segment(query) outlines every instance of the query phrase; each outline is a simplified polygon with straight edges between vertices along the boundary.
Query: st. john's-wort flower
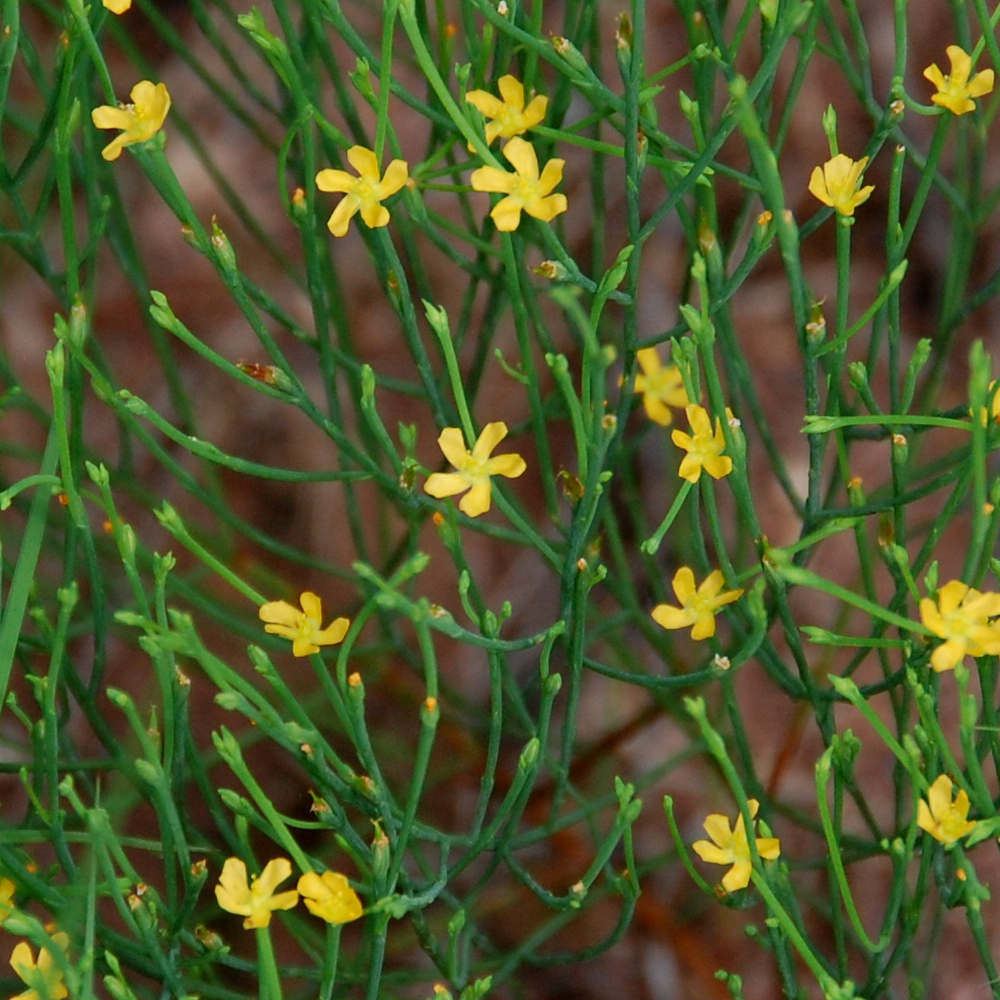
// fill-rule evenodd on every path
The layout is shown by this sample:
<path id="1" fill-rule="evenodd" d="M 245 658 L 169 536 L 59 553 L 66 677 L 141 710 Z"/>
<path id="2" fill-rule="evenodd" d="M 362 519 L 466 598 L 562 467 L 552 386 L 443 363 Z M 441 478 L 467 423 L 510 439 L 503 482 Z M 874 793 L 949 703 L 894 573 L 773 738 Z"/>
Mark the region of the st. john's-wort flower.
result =
<path id="1" fill-rule="evenodd" d="M 635 378 L 635 392 L 642 394 L 644 410 L 650 419 L 663 426 L 669 426 L 673 419 L 671 407 L 687 407 L 689 400 L 678 367 L 674 365 L 664 365 L 655 347 L 649 347 L 638 350 L 636 355 L 641 371 Z"/>
<path id="2" fill-rule="evenodd" d="M 936 673 L 953 669 L 968 655 L 975 657 L 1000 654 L 1000 623 L 993 620 L 1000 615 L 1000 593 L 982 593 L 959 580 L 953 580 L 939 588 L 937 602 L 930 598 L 922 598 L 919 608 L 922 623 L 936 636 L 946 641 L 932 652 L 931 664 Z"/>
<path id="3" fill-rule="evenodd" d="M 814 168 L 807 188 L 821 202 L 836 209 L 843 216 L 853 216 L 855 209 L 869 198 L 874 189 L 874 184 L 861 188 L 863 172 L 868 162 L 868 156 L 855 161 L 841 152 L 819 167 Z"/>
<path id="4" fill-rule="evenodd" d="M 347 233 L 351 219 L 358 211 L 366 225 L 372 228 L 384 227 L 390 220 L 390 212 L 380 203 L 401 189 L 408 181 L 408 164 L 402 159 L 393 159 L 382 176 L 374 151 L 356 144 L 347 151 L 347 159 L 358 173 L 357 178 L 344 170 L 326 168 L 317 174 L 315 180 L 318 190 L 346 194 L 328 219 L 328 228 L 335 237 L 342 237 Z"/>
<path id="5" fill-rule="evenodd" d="M 428 476 L 424 486 L 425 492 L 439 500 L 469 490 L 459 503 L 460 510 L 471 518 L 489 511 L 491 504 L 491 476 L 498 475 L 515 479 L 524 473 L 527 464 L 519 454 L 511 453 L 490 457 L 493 450 L 508 433 L 505 422 L 492 422 L 485 426 L 471 451 L 467 448 L 461 429 L 452 427 L 443 429 L 438 439 L 439 448 L 457 471 L 453 473 L 434 473 Z"/>
<path id="6" fill-rule="evenodd" d="M 338 872 L 328 870 L 320 874 L 313 872 L 304 873 L 298 881 L 297 889 L 310 912 L 334 926 L 358 919 L 362 914 L 363 909 L 360 899 L 344 875 Z"/>
<path id="7" fill-rule="evenodd" d="M 126 12 L 131 8 L 132 0 L 103 0 L 103 6 L 116 15 L 120 15 Z"/>
<path id="8" fill-rule="evenodd" d="M 556 158 L 548 160 L 540 175 L 536 152 L 531 144 L 518 136 L 513 136 L 503 148 L 503 155 L 515 168 L 514 174 L 488 165 L 474 170 L 470 178 L 472 188 L 476 191 L 507 194 L 493 208 L 490 214 L 498 230 L 505 233 L 516 230 L 520 222 L 522 211 L 547 223 L 567 209 L 566 195 L 550 193 L 561 181 L 565 160 Z"/>
<path id="9" fill-rule="evenodd" d="M 265 631 L 293 640 L 293 656 L 302 657 L 318 652 L 321 646 L 334 645 L 342 641 L 349 627 L 350 621 L 344 617 L 336 618 L 327 628 L 322 628 L 322 610 L 321 599 L 314 593 L 306 591 L 300 595 L 301 611 L 286 601 L 270 601 L 259 608 L 259 618 L 265 622 Z"/>
<path id="10" fill-rule="evenodd" d="M 969 834 L 976 826 L 975 822 L 967 819 L 970 803 L 967 793 L 960 789 L 954 799 L 952 797 L 953 783 L 947 775 L 942 774 L 933 782 L 928 791 L 926 803 L 922 798 L 918 803 L 917 825 L 943 844 L 949 844 Z"/>
<path id="11" fill-rule="evenodd" d="M 687 452 L 678 468 L 680 477 L 693 483 L 698 481 L 703 470 L 716 479 L 727 476 L 734 466 L 730 457 L 721 454 L 726 444 L 720 421 L 716 418 L 714 432 L 708 412 L 701 405 L 691 403 L 684 408 L 692 432 L 692 435 L 675 428 L 671 433 L 672 442 Z"/>
<path id="12" fill-rule="evenodd" d="M 751 880 L 752 863 L 747 834 L 742 813 L 737 816 L 735 827 L 731 830 L 729 819 L 721 814 L 709 814 L 703 824 L 711 840 L 700 840 L 693 843 L 692 848 L 707 863 L 733 865 L 722 879 L 722 886 L 729 893 L 746 887 Z M 756 838 L 757 851 L 762 859 L 775 860 L 780 856 L 780 841 L 773 837 Z M 750 799 L 748 803 L 751 817 L 755 817 L 759 808 L 758 800 Z"/>
<path id="13" fill-rule="evenodd" d="M 716 629 L 715 616 L 720 608 L 739 599 L 743 593 L 742 589 L 723 591 L 724 579 L 721 570 L 715 570 L 696 588 L 694 574 L 690 567 L 682 566 L 677 571 L 671 583 L 681 607 L 664 604 L 657 605 L 650 614 L 661 627 L 670 630 L 692 626 L 691 635 L 692 640 L 700 640 L 714 636 Z"/>
<path id="14" fill-rule="evenodd" d="M 504 138 L 520 135 L 543 121 L 547 108 L 548 98 L 538 94 L 525 107 L 525 94 L 523 84 L 510 74 L 499 77 L 498 83 L 501 99 L 483 90 L 468 91 L 466 101 L 475 107 L 489 120 L 485 126 L 486 144 L 490 145 L 497 136 Z"/>
<path id="15" fill-rule="evenodd" d="M 142 80 L 133 87 L 130 94 L 131 102 L 114 107 L 106 105 L 95 108 L 90 115 L 96 128 L 123 130 L 102 151 L 102 157 L 109 162 L 117 159 L 125 146 L 148 141 L 161 129 L 171 105 L 170 95 L 165 84 Z"/>
<path id="16" fill-rule="evenodd" d="M 977 73 L 970 79 L 972 64 L 970 55 L 957 45 L 949 45 L 946 50 L 951 66 L 951 71 L 946 77 L 935 62 L 923 71 L 924 77 L 934 84 L 937 90 L 931 99 L 933 103 L 950 111 L 956 115 L 961 115 L 975 110 L 975 103 L 972 99 L 989 93 L 993 90 L 995 75 L 993 69 L 986 69 Z"/>
<path id="17" fill-rule="evenodd" d="M 216 900 L 223 910 L 246 917 L 242 925 L 247 929 L 268 927 L 273 911 L 292 909 L 298 903 L 298 892 L 294 890 L 276 893 L 277 886 L 292 874 L 292 867 L 287 858 L 271 859 L 260 874 L 249 881 L 245 864 L 240 858 L 230 857 L 225 861 L 219 882 L 215 888 Z"/>
<path id="18" fill-rule="evenodd" d="M 68 990 L 64 982 L 63 973 L 51 950 L 47 947 L 40 948 L 36 962 L 29 943 L 22 941 L 15 946 L 11 955 L 10 964 L 15 973 L 29 988 L 11 999 L 14 1000 L 60 1000 L 68 995 Z M 53 943 L 64 955 L 69 945 L 69 936 L 64 932 L 57 932 L 52 937 Z"/>

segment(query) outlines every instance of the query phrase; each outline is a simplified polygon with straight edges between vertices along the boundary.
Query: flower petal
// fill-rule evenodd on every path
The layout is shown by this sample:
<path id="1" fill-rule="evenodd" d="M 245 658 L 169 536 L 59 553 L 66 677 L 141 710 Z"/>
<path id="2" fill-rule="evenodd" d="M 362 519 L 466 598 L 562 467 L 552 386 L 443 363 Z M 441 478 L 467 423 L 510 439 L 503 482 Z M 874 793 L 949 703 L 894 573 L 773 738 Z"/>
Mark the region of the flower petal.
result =
<path id="1" fill-rule="evenodd" d="M 470 177 L 470 182 L 473 190 L 482 192 L 509 193 L 516 178 L 508 172 L 494 166 L 484 166 L 473 171 Z"/>
<path id="2" fill-rule="evenodd" d="M 504 102 L 508 107 L 521 112 L 524 108 L 524 88 L 522 83 L 514 76 L 506 74 L 497 81 L 499 91 Z"/>
<path id="3" fill-rule="evenodd" d="M 437 499 L 441 499 L 455 495 L 469 489 L 472 484 L 470 477 L 461 473 L 432 473 L 427 479 L 424 485 L 425 492 Z"/>
<path id="4" fill-rule="evenodd" d="M 380 176 L 378 161 L 373 150 L 356 144 L 347 151 L 347 159 L 362 178 L 377 182 Z"/>
<path id="5" fill-rule="evenodd" d="M 509 196 L 499 201 L 490 214 L 498 231 L 503 232 L 512 232 L 518 228 L 520 221 L 523 204 L 520 199 Z"/>
<path id="6" fill-rule="evenodd" d="M 409 178 L 407 162 L 401 159 L 394 159 L 390 163 L 383 176 L 380 187 L 380 198 L 385 199 L 396 193 L 405 186 Z"/>
<path id="7" fill-rule="evenodd" d="M 526 471 L 526 462 L 519 454 L 511 453 L 493 457 L 487 464 L 487 474 L 492 475 L 498 475 L 508 478 L 517 478 Z"/>
<path id="8" fill-rule="evenodd" d="M 728 873 L 722 878 L 722 884 L 727 892 L 734 892 L 747 887 L 750 883 L 752 867 L 750 861 L 744 861 L 742 860 L 735 863 Z"/>
<path id="9" fill-rule="evenodd" d="M 360 200 L 356 195 L 346 194 L 329 218 L 327 225 L 330 232 L 336 237 L 342 237 L 348 232 L 350 220 L 360 207 Z"/>
<path id="10" fill-rule="evenodd" d="M 316 186 L 320 190 L 326 192 L 338 192 L 345 193 L 354 189 L 358 183 L 358 178 L 342 170 L 328 168 L 318 172 L 315 179 Z"/>
<path id="11" fill-rule="evenodd" d="M 438 439 L 438 445 L 445 457 L 453 467 L 459 470 L 466 468 L 469 463 L 470 457 L 461 428 L 449 427 L 442 430 Z"/>
<path id="12" fill-rule="evenodd" d="M 664 604 L 659 604 L 652 610 L 651 617 L 662 627 L 669 630 L 684 628 L 694 624 L 695 618 L 691 611 Z"/>
<path id="13" fill-rule="evenodd" d="M 459 502 L 459 509 L 469 517 L 478 516 L 489 511 L 491 504 L 492 485 L 489 477 L 484 475 L 475 479 L 470 490 Z"/>
<path id="14" fill-rule="evenodd" d="M 488 423 L 482 430 L 471 452 L 473 462 L 479 463 L 484 462 L 500 442 L 507 436 L 508 430 L 507 425 L 501 421 Z"/>
<path id="15" fill-rule="evenodd" d="M 259 608 L 259 617 L 262 621 L 288 627 L 295 627 L 302 612 L 284 600 L 267 602 Z"/>
<path id="16" fill-rule="evenodd" d="M 503 153 L 506 158 L 515 168 L 521 179 L 538 181 L 539 177 L 537 156 L 531 143 L 515 135 L 503 148 Z"/>

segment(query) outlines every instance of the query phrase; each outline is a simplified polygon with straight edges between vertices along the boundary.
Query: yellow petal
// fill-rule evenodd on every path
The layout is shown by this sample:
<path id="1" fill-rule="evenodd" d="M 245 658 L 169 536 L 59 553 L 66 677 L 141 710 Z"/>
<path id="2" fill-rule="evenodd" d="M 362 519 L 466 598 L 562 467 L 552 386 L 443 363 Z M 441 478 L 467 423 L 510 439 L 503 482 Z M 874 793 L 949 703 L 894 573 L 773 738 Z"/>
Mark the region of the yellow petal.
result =
<path id="1" fill-rule="evenodd" d="M 226 859 L 218 884 L 215 888 L 216 899 L 220 907 L 229 912 L 242 915 L 249 913 L 250 895 L 246 867 L 243 861 L 234 857 Z"/>
<path id="2" fill-rule="evenodd" d="M 567 198 L 562 194 L 556 194 L 525 205 L 525 209 L 530 215 L 543 221 L 549 222 L 558 215 L 566 211 L 568 206 Z"/>
<path id="3" fill-rule="evenodd" d="M 472 459 L 476 462 L 482 462 L 486 460 L 495 448 L 506 436 L 508 432 L 507 425 L 501 421 L 488 423 L 482 430 L 472 450 Z"/>
<path id="4" fill-rule="evenodd" d="M 330 217 L 327 224 L 330 232 L 336 237 L 342 237 L 348 232 L 350 220 L 360 207 L 360 200 L 356 195 L 347 194 L 339 203 Z"/>
<path id="5" fill-rule="evenodd" d="M 438 439 L 438 444 L 446 459 L 458 470 L 464 469 L 469 464 L 469 454 L 461 428 L 449 427 L 442 430 Z"/>
<path id="6" fill-rule="evenodd" d="M 498 231 L 503 232 L 511 232 L 517 229 L 521 220 L 522 202 L 518 199 L 508 196 L 500 201 L 492 210 L 490 214 Z"/>
<path id="7" fill-rule="evenodd" d="M 476 108 L 485 116 L 491 118 L 495 118 L 504 110 L 504 105 L 502 101 L 495 96 L 485 91 L 476 89 L 478 90 L 469 91 L 466 95 L 466 102 L 472 105 Z"/>
<path id="8" fill-rule="evenodd" d="M 384 199 L 389 197 L 405 186 L 408 180 L 408 165 L 406 161 L 399 159 L 394 159 L 389 164 L 382 179 L 380 187 L 380 197 Z"/>
<path id="9" fill-rule="evenodd" d="M 470 490 L 459 502 L 459 509 L 469 517 L 475 517 L 489 511 L 491 504 L 491 493 L 492 489 L 491 482 L 488 476 L 476 477 Z"/>
<path id="10" fill-rule="evenodd" d="M 473 171 L 470 177 L 470 182 L 473 190 L 482 192 L 509 193 L 515 178 L 509 173 L 494 166 L 484 166 Z"/>
<path id="11" fill-rule="evenodd" d="M 374 181 L 379 181 L 379 172 L 378 163 L 374 151 L 356 144 L 347 151 L 347 159 L 362 178 Z"/>
<path id="12" fill-rule="evenodd" d="M 722 879 L 722 884 L 727 892 L 734 892 L 744 888 L 750 883 L 752 867 L 750 861 L 738 861 Z"/>
<path id="13" fill-rule="evenodd" d="M 682 566 L 676 572 L 672 581 L 672 586 L 675 594 L 681 604 L 686 607 L 694 601 L 697 593 L 693 571 L 690 567 Z"/>
<path id="14" fill-rule="evenodd" d="M 503 153 L 506 158 L 515 168 L 521 178 L 527 180 L 539 180 L 537 156 L 531 144 L 525 140 L 516 136 L 511 138 L 503 149 Z"/>
<path id="15" fill-rule="evenodd" d="M 103 0 L 103 6 L 115 14 L 120 15 L 128 11 L 132 5 L 132 0 Z"/>
<path id="16" fill-rule="evenodd" d="M 313 636 L 313 641 L 319 645 L 334 645 L 341 642 L 349 629 L 350 623 L 349 619 L 345 617 L 339 617 L 324 629 L 316 632 Z"/>
<path id="17" fill-rule="evenodd" d="M 321 190 L 327 192 L 339 192 L 344 193 L 352 190 L 358 185 L 358 178 L 342 170 L 327 168 L 317 173 L 315 180 L 316 186 Z"/>
<path id="18" fill-rule="evenodd" d="M 365 199 L 361 201 L 360 215 L 365 224 L 371 228 L 381 228 L 388 224 L 390 220 L 390 213 L 386 208 L 374 200 L 369 199 Z"/>
<path id="19" fill-rule="evenodd" d="M 720 848 L 716 845 L 704 840 L 699 840 L 691 844 L 693 850 L 698 854 L 701 859 L 709 863 L 716 864 L 730 864 L 733 860 L 731 853 Z"/>
<path id="20" fill-rule="evenodd" d="M 285 601 L 271 601 L 261 606 L 258 613 L 262 621 L 286 627 L 296 627 L 301 611 Z"/>
<path id="21" fill-rule="evenodd" d="M 124 109 L 108 105 L 104 105 L 93 109 L 91 113 L 92 121 L 96 128 L 107 129 L 113 128 L 122 129 L 128 129 L 132 123 L 133 115 Z"/>
<path id="22" fill-rule="evenodd" d="M 513 76 L 508 74 L 498 78 L 498 88 L 505 104 L 514 110 L 521 111 L 524 107 L 524 88 L 522 83 Z"/>
<path id="23" fill-rule="evenodd" d="M 538 193 L 542 195 L 547 195 L 559 184 L 562 179 L 565 160 L 557 158 L 553 158 L 546 163 L 542 171 L 538 184 Z"/>
<path id="24" fill-rule="evenodd" d="M 684 628 L 694 623 L 694 617 L 690 611 L 665 604 L 655 606 L 651 613 L 652 618 L 662 627 L 669 630 Z"/>
<path id="25" fill-rule="evenodd" d="M 489 475 L 498 475 L 508 478 L 516 478 L 522 475 L 526 470 L 526 464 L 524 460 L 519 454 L 513 453 L 497 456 L 489 461 L 487 471 Z"/>
<path id="26" fill-rule="evenodd" d="M 432 473 L 427 479 L 424 485 L 425 492 L 438 499 L 449 497 L 462 492 L 471 486 L 471 480 L 467 475 L 459 473 Z"/>

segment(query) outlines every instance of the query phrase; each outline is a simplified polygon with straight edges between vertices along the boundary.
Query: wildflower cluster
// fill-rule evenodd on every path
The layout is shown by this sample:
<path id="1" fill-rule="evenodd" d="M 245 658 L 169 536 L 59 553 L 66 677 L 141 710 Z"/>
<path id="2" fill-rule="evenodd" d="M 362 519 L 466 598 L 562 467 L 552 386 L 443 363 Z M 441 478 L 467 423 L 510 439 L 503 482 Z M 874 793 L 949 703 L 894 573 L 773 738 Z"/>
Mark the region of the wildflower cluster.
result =
<path id="1" fill-rule="evenodd" d="M 215 891 L 217 902 L 223 910 L 246 917 L 242 925 L 247 929 L 259 929 L 268 927 L 273 911 L 294 909 L 301 897 L 309 911 L 331 925 L 338 925 L 356 920 L 362 915 L 363 909 L 360 899 L 343 874 L 328 870 L 321 873 L 310 871 L 301 874 L 296 889 L 277 892 L 278 886 L 292 875 L 292 867 L 288 859 L 278 858 L 270 860 L 259 875 L 248 880 L 247 867 L 241 859 L 230 857 L 225 863 Z"/>

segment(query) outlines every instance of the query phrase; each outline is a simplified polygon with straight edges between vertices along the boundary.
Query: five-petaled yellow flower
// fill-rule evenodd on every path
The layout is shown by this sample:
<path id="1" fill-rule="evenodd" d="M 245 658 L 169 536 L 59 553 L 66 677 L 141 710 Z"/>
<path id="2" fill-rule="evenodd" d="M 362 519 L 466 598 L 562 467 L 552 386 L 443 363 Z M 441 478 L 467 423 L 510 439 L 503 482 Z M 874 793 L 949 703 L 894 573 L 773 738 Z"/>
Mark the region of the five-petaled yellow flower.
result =
<path id="1" fill-rule="evenodd" d="M 642 372 L 635 377 L 635 391 L 642 394 L 645 411 L 650 419 L 663 426 L 671 425 L 673 419 L 671 407 L 687 407 L 689 400 L 678 367 L 674 365 L 663 365 L 655 347 L 639 349 L 636 356 Z"/>
<path id="2" fill-rule="evenodd" d="M 933 103 L 949 110 L 957 116 L 975 110 L 975 103 L 972 99 L 989 93 L 993 90 L 995 75 L 992 69 L 982 70 L 969 79 L 972 67 L 971 58 L 962 48 L 956 45 L 949 45 L 946 50 L 951 66 L 951 73 L 945 76 L 936 63 L 926 68 L 923 76 L 935 85 L 937 91 L 931 98 Z"/>
<path id="3" fill-rule="evenodd" d="M 148 141 L 161 129 L 171 105 L 170 95 L 165 84 L 142 80 L 133 87 L 130 94 L 131 102 L 114 107 L 106 105 L 94 109 L 91 116 L 94 126 L 103 129 L 121 129 L 122 133 L 102 150 L 102 157 L 109 162 L 117 159 L 125 146 Z"/>
<path id="4" fill-rule="evenodd" d="M 489 511 L 491 504 L 491 476 L 498 475 L 516 479 L 526 470 L 526 463 L 519 454 L 511 453 L 490 457 L 493 450 L 508 433 L 505 422 L 492 422 L 485 426 L 471 451 L 467 448 L 461 429 L 452 427 L 443 429 L 438 439 L 439 448 L 457 471 L 453 473 L 432 473 L 423 485 L 426 492 L 436 498 L 444 498 L 469 490 L 459 503 L 460 510 L 471 518 Z"/>
<path id="5" fill-rule="evenodd" d="M 867 200 L 874 189 L 874 184 L 861 189 L 862 175 L 868 161 L 868 156 L 855 161 L 844 154 L 838 154 L 819 167 L 814 169 L 809 182 L 808 189 L 818 200 L 831 207 L 844 216 L 853 216 L 855 208 Z"/>
<path id="6" fill-rule="evenodd" d="M 946 641 L 932 653 L 931 664 L 937 673 L 953 669 L 968 655 L 975 657 L 1000 654 L 1000 623 L 993 621 L 1000 613 L 1000 593 L 982 593 L 959 580 L 953 580 L 938 589 L 938 599 L 925 598 L 920 601 L 921 622 L 934 634 Z"/>
<path id="7" fill-rule="evenodd" d="M 698 840 L 691 846 L 705 862 L 716 864 L 732 864 L 731 868 L 722 879 L 722 886 L 729 893 L 746 887 L 750 882 L 752 866 L 750 851 L 742 813 L 740 813 L 732 830 L 728 818 L 721 814 L 710 814 L 704 822 L 704 827 L 712 841 Z M 780 856 L 780 842 L 776 837 L 756 838 L 757 851 L 762 859 L 775 860 Z M 751 817 L 755 817 L 759 808 L 758 800 L 750 799 L 748 803 Z"/>
<path id="8" fill-rule="evenodd" d="M 36 962 L 30 946 L 27 942 L 22 941 L 14 947 L 10 960 L 10 964 L 15 973 L 29 988 L 11 999 L 14 1000 L 60 1000 L 68 995 L 68 990 L 63 980 L 63 972 L 49 948 L 45 947 L 40 948 Z M 64 954 L 68 948 L 69 938 L 65 932 L 58 932 L 52 936 L 52 943 Z"/>
<path id="9" fill-rule="evenodd" d="M 926 803 L 922 798 L 918 803 L 917 825 L 943 844 L 949 844 L 969 834 L 976 826 L 975 822 L 967 819 L 970 803 L 967 793 L 963 789 L 952 799 L 953 784 L 949 776 L 941 774 L 933 783 L 928 791 Z"/>
<path id="10" fill-rule="evenodd" d="M 126 12 L 131 8 L 132 0 L 103 0 L 103 6 L 116 15 L 120 15 Z"/>
<path id="11" fill-rule="evenodd" d="M 325 628 L 322 627 L 322 608 L 320 598 L 314 593 L 306 591 L 300 595 L 301 611 L 286 601 L 270 601 L 259 608 L 259 618 L 265 622 L 265 632 L 282 636 L 293 641 L 293 656 L 303 657 L 319 651 L 320 646 L 337 644 L 342 641 L 349 627 L 349 619 L 342 617 L 338 618 Z"/>
<path id="12" fill-rule="evenodd" d="M 276 887 L 293 873 L 289 859 L 279 858 L 269 861 L 260 874 L 248 882 L 247 869 L 243 861 L 235 857 L 229 857 L 225 863 L 215 892 L 218 905 L 228 912 L 245 916 L 243 925 L 246 929 L 268 927 L 273 910 L 285 910 L 293 908 L 298 903 L 298 893 L 295 889 L 275 894 Z"/>
<path id="13" fill-rule="evenodd" d="M 487 145 L 491 144 L 496 137 L 509 138 L 523 133 L 543 121 L 547 109 L 548 97 L 537 95 L 525 107 L 525 94 L 523 84 L 512 75 L 504 75 L 497 81 L 502 100 L 484 90 L 474 90 L 466 93 L 466 100 L 491 120 L 486 123 L 485 134 Z"/>
<path id="14" fill-rule="evenodd" d="M 308 872 L 302 875 L 298 881 L 297 888 L 310 912 L 331 924 L 338 925 L 358 919 L 362 914 L 363 909 L 360 899 L 343 874 L 329 870 L 322 873 Z"/>
<path id="15" fill-rule="evenodd" d="M 698 481 L 703 470 L 716 479 L 724 477 L 732 471 L 733 463 L 730 457 L 721 454 L 726 444 L 720 421 L 716 418 L 714 432 L 707 410 L 698 404 L 688 404 L 684 409 L 692 432 L 692 435 L 675 428 L 671 433 L 672 442 L 687 452 L 679 467 L 680 477 L 693 483 Z"/>
<path id="16" fill-rule="evenodd" d="M 662 628 L 673 630 L 692 626 L 691 639 L 699 640 L 714 636 L 716 630 L 715 615 L 721 607 L 737 600 L 743 593 L 742 589 L 723 591 L 724 579 L 721 570 L 714 570 L 696 589 L 693 571 L 689 567 L 683 566 L 677 570 L 672 582 L 674 592 L 681 607 L 664 604 L 657 605 L 650 614 Z"/>
<path id="17" fill-rule="evenodd" d="M 360 211 L 362 220 L 371 228 L 384 227 L 390 220 L 390 212 L 380 203 L 403 188 L 408 179 L 408 164 L 402 159 L 393 159 L 382 176 L 374 151 L 356 144 L 347 151 L 347 159 L 358 173 L 357 177 L 338 169 L 325 169 L 316 174 L 316 185 L 321 191 L 344 193 L 345 197 L 340 202 L 328 220 L 328 228 L 334 236 L 341 237 L 347 233 L 351 217 Z"/>
<path id="18" fill-rule="evenodd" d="M 517 230 L 523 211 L 534 217 L 547 222 L 567 209 L 566 195 L 550 193 L 561 180 L 565 161 L 556 157 L 548 161 L 540 174 L 536 154 L 531 144 L 518 136 L 513 136 L 503 148 L 503 154 L 514 167 L 516 172 L 512 173 L 490 166 L 483 166 L 472 172 L 470 180 L 474 191 L 501 193 L 508 195 L 495 205 L 490 213 L 498 230 L 502 232 Z"/>

